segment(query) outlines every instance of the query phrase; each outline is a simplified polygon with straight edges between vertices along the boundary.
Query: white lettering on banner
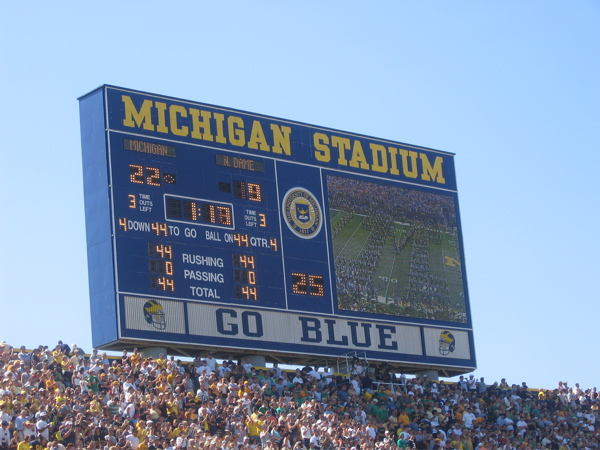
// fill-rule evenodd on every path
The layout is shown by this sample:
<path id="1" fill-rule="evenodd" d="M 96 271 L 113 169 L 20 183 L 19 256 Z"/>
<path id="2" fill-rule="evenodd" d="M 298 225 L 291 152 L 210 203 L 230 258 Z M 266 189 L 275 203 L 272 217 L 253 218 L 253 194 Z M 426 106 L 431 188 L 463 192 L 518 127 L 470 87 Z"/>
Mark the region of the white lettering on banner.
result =
<path id="1" fill-rule="evenodd" d="M 142 198 L 142 194 L 140 194 L 140 198 L 138 201 L 139 210 L 143 212 L 150 212 L 152 211 L 153 203 L 152 201 L 148 199 Z M 146 196 L 149 197 L 151 196 Z"/>
<path id="2" fill-rule="evenodd" d="M 271 245 L 269 241 L 265 238 L 250 237 L 250 242 L 251 246 L 255 247 L 270 248 Z"/>
<path id="3" fill-rule="evenodd" d="M 423 355 L 420 327 L 416 326 L 372 322 L 352 319 L 342 319 L 335 317 L 307 315 L 274 311 L 257 311 L 224 306 L 188 303 L 189 334 L 214 337 L 257 340 L 282 344 L 292 344 L 318 347 L 321 352 L 324 345 L 352 350 L 389 352 L 416 355 Z"/>
<path id="4" fill-rule="evenodd" d="M 220 234 L 218 231 L 206 231 L 205 234 L 206 240 L 212 241 L 216 241 L 220 242 L 221 241 Z"/>
<path id="5" fill-rule="evenodd" d="M 202 298 L 211 299 L 220 299 L 220 296 L 218 294 L 216 289 L 209 288 L 205 287 L 194 286 L 190 286 L 190 289 L 193 296 Z"/>
<path id="6" fill-rule="evenodd" d="M 182 262 L 187 264 L 200 265 L 204 265 L 209 266 L 218 267 L 222 268 L 224 266 L 223 259 L 218 257 L 210 257 L 201 255 L 182 253 Z"/>
<path id="7" fill-rule="evenodd" d="M 184 269 L 184 278 L 193 280 L 211 282 L 224 283 L 224 277 L 222 273 L 217 273 L 201 271 L 195 271 Z"/>
<path id="8" fill-rule="evenodd" d="M 151 230 L 151 226 L 149 222 L 145 222 L 128 220 L 127 223 L 127 229 L 130 230 L 140 231 L 147 232 L 149 233 Z"/>

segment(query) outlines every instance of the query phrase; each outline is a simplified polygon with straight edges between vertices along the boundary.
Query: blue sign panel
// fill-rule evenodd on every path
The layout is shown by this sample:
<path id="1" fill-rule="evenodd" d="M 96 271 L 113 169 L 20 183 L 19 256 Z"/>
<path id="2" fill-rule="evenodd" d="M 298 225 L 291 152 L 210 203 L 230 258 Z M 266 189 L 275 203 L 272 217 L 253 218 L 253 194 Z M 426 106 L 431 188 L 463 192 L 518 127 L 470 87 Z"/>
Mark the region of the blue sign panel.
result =
<path id="1" fill-rule="evenodd" d="M 332 357 L 360 350 L 371 358 L 419 367 L 449 367 L 456 371 L 472 370 L 475 360 L 452 154 L 395 142 L 228 109 L 104 85 L 80 99 L 91 303 L 94 346 L 112 348 L 132 343 L 226 348 Z"/>

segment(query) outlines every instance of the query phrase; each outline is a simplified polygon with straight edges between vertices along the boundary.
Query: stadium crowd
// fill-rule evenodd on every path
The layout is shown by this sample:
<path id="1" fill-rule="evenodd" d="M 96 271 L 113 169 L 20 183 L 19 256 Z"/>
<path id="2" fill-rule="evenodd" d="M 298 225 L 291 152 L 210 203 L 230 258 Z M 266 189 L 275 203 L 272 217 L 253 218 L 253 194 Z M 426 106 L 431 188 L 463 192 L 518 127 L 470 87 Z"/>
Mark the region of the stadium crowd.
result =
<path id="1" fill-rule="evenodd" d="M 31 351 L 0 343 L 0 448 L 23 450 L 101 450 L 294 449 L 344 449 L 348 450 L 391 449 L 448 450 L 598 449 L 599 435 L 595 427 L 600 401 L 596 388 L 584 390 L 561 382 L 554 390 L 531 390 L 524 384 L 511 386 L 504 380 L 487 386 L 484 380 L 461 376 L 458 382 L 438 382 L 425 376 L 410 378 L 392 372 L 388 366 L 368 367 L 365 361 L 356 360 L 348 375 L 339 375 L 314 367 L 304 367 L 288 373 L 277 366 L 255 369 L 249 361 L 217 360 L 210 354 L 187 363 L 161 354 L 158 358 L 145 357 L 140 351 L 124 352 L 121 358 L 112 358 L 95 350 L 87 356 L 75 344 L 71 347 L 60 342 L 53 348 L 41 346 Z"/>
<path id="2" fill-rule="evenodd" d="M 433 225 L 439 225 L 443 227 L 455 227 L 455 209 L 452 197 L 435 194 L 414 190 L 400 188 L 334 176 L 327 176 L 327 182 L 329 203 L 331 208 L 340 209 L 358 214 L 373 215 L 382 215 L 387 217 L 392 221 L 400 221 L 412 218 Z"/>

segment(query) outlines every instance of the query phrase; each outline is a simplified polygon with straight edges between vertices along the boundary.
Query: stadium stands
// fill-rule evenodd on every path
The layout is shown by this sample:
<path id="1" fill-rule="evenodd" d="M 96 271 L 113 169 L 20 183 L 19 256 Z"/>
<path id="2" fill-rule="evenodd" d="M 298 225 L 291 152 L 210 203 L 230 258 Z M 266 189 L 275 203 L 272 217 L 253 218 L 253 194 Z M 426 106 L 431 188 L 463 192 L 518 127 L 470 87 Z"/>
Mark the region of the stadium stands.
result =
<path id="1" fill-rule="evenodd" d="M 1 382 L 0 389 L 0 448 L 23 450 L 99 449 L 103 450 L 290 449 L 341 449 L 354 450 L 410 448 L 428 450 L 597 449 L 599 437 L 595 425 L 600 403 L 596 389 L 584 389 L 561 382 L 555 390 L 531 390 L 524 384 L 511 386 L 504 380 L 489 385 L 471 376 L 463 377 L 456 383 L 440 382 L 424 378 L 397 377 L 388 366 L 368 367 L 358 360 L 352 373 L 342 376 L 308 366 L 289 372 L 277 368 L 250 368 L 231 360 L 218 362 L 210 355 L 186 363 L 171 357 L 146 358 L 138 351 L 124 352 L 122 358 L 112 358 L 95 350 L 89 356 L 74 345 L 70 347 L 60 342 L 52 349 L 41 346 L 31 351 L 1 342 L 0 347 Z"/>

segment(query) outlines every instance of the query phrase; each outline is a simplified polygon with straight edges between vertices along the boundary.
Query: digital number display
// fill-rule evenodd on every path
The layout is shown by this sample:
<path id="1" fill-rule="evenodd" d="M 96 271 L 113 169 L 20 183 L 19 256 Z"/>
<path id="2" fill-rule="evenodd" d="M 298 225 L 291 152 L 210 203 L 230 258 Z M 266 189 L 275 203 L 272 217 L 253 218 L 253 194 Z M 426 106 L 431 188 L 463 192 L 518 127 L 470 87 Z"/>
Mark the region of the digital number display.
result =
<path id="1" fill-rule="evenodd" d="M 248 234 L 239 233 L 235 233 L 233 236 L 233 240 L 235 244 L 241 247 L 249 247 L 249 239 Z"/>
<path id="2" fill-rule="evenodd" d="M 235 285 L 235 297 L 239 299 L 252 300 L 258 300 L 257 288 L 253 286 L 247 286 Z"/>
<path id="3" fill-rule="evenodd" d="M 173 262 L 171 261 L 149 260 L 149 271 L 151 272 L 164 274 L 169 275 L 174 275 Z"/>
<path id="4" fill-rule="evenodd" d="M 151 186 L 161 186 L 162 182 L 169 184 L 176 184 L 176 178 L 174 174 L 161 174 L 160 168 L 144 166 L 136 164 L 129 164 L 129 179 L 131 183 L 140 184 Z"/>
<path id="5" fill-rule="evenodd" d="M 325 295 L 324 290 L 324 278 L 320 275 L 297 273 L 292 273 L 292 289 L 295 294 L 316 296 L 321 297 Z"/>
<path id="6" fill-rule="evenodd" d="M 256 271 L 250 270 L 238 269 L 234 269 L 234 281 L 238 283 L 254 285 L 256 284 Z"/>
<path id="7" fill-rule="evenodd" d="M 166 208 L 166 216 L 167 220 L 175 220 L 181 222 L 186 222 L 192 224 L 200 224 L 213 225 L 230 228 L 233 228 L 234 221 L 233 214 L 233 209 L 231 205 L 212 202 L 206 200 L 182 198 L 170 196 L 165 196 Z"/>
<path id="8" fill-rule="evenodd" d="M 168 226 L 166 223 L 158 222 L 152 222 L 151 225 L 151 229 L 154 234 L 158 236 L 168 236 Z"/>
<path id="9" fill-rule="evenodd" d="M 250 255 L 233 254 L 233 266 L 235 267 L 239 267 L 255 269 L 255 257 L 251 255 Z"/>
<path id="10" fill-rule="evenodd" d="M 152 257 L 158 257 L 162 258 L 173 259 L 172 245 L 159 244 L 153 243 L 148 243 L 148 255 Z"/>
<path id="11" fill-rule="evenodd" d="M 234 180 L 233 183 L 233 193 L 235 198 L 242 199 L 246 199 L 258 202 L 262 201 L 262 193 L 260 184 Z"/>
<path id="12" fill-rule="evenodd" d="M 154 290 L 158 290 L 174 292 L 175 288 L 174 279 L 170 277 L 160 276 L 151 276 L 151 288 Z"/>

